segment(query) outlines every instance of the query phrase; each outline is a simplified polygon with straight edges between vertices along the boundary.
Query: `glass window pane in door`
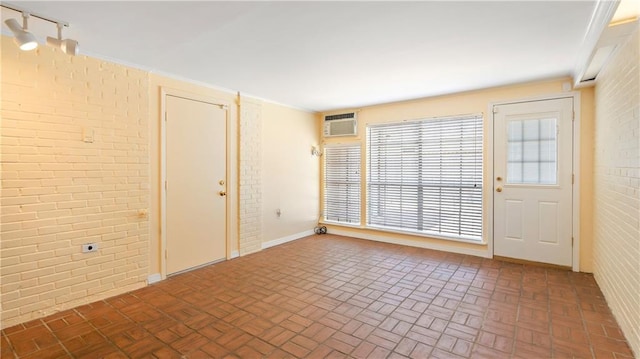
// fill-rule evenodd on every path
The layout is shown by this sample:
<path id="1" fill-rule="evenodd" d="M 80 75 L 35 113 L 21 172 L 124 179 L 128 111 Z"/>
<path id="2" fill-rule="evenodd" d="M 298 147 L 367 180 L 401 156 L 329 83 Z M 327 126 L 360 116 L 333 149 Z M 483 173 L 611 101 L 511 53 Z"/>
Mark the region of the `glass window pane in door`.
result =
<path id="1" fill-rule="evenodd" d="M 545 118 L 543 119 L 509 120 L 507 128 L 507 174 L 506 183 L 511 184 L 557 184 L 557 118 Z"/>

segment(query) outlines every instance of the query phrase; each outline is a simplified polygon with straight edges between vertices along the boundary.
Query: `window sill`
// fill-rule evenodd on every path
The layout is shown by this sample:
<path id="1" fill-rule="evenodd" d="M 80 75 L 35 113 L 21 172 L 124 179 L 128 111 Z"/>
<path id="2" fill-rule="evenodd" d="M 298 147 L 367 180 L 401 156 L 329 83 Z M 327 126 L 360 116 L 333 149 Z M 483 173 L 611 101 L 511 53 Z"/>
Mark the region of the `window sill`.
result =
<path id="1" fill-rule="evenodd" d="M 476 245 L 481 246 L 486 246 L 488 243 L 484 239 L 480 240 L 468 238 L 461 238 L 457 237 L 414 232 L 410 231 L 395 230 L 383 227 L 371 226 L 365 226 L 327 221 L 320 221 L 321 224 L 361 230 L 368 230 L 386 233 L 390 233 L 409 236 L 413 237 L 433 239 L 454 242 Z"/>
<path id="2" fill-rule="evenodd" d="M 339 222 L 330 221 L 324 220 L 320 220 L 319 223 L 323 225 L 330 225 L 344 227 L 356 229 L 367 229 L 358 224 L 351 224 Z"/>

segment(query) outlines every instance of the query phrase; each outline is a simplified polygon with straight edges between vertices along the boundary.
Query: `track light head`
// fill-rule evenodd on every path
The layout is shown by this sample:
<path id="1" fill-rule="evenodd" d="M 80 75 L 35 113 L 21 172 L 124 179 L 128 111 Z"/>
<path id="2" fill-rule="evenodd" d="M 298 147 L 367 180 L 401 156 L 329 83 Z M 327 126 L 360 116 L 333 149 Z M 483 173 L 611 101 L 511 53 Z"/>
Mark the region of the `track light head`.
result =
<path id="1" fill-rule="evenodd" d="M 64 40 L 51 37 L 47 37 L 47 44 L 50 46 L 61 49 L 62 52 L 69 55 L 77 55 L 79 52 L 79 46 L 77 40 L 65 39 Z"/>
<path id="2" fill-rule="evenodd" d="M 72 55 L 77 55 L 79 51 L 79 46 L 77 41 L 69 39 L 62 39 L 62 31 L 64 24 L 60 22 L 56 24 L 57 28 L 58 37 L 56 38 L 51 37 L 47 37 L 47 45 L 58 48 L 62 50 L 65 54 Z"/>
<path id="3" fill-rule="evenodd" d="M 29 51 L 35 49 L 38 45 L 37 41 L 34 35 L 24 29 L 20 25 L 16 19 L 9 19 L 5 21 L 5 23 L 13 33 L 15 38 L 14 39 L 15 42 L 21 50 L 25 51 Z M 25 25 L 26 23 L 26 15 L 25 17 Z"/>

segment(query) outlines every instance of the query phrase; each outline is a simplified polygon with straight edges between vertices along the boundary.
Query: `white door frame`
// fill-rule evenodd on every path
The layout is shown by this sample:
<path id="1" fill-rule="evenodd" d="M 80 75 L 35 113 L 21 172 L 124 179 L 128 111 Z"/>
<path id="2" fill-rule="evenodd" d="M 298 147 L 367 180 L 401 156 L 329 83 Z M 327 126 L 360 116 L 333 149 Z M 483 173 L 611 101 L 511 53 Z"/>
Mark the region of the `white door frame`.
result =
<path id="1" fill-rule="evenodd" d="M 563 93 L 555 94 L 520 99 L 490 102 L 488 108 L 488 118 L 489 122 L 486 133 L 487 162 L 486 160 L 487 168 L 485 174 L 484 188 L 486 188 L 484 200 L 486 201 L 487 219 L 486 223 L 489 255 L 492 259 L 494 255 L 494 220 L 493 216 L 494 202 L 494 180 L 495 176 L 494 171 L 494 117 L 493 110 L 494 106 L 520 103 L 536 101 L 569 98 L 573 99 L 574 118 L 573 122 L 572 167 L 572 172 L 574 176 L 574 182 L 572 188 L 572 235 L 573 239 L 572 254 L 572 270 L 576 272 L 580 271 L 580 125 L 581 113 L 580 92 L 575 91 Z"/>
<path id="2" fill-rule="evenodd" d="M 225 101 L 165 87 L 161 87 L 160 92 L 161 99 L 160 104 L 161 108 L 160 115 L 160 168 L 160 240 L 160 258 L 161 278 L 164 280 L 167 276 L 167 261 L 166 212 L 166 193 L 167 167 L 166 128 L 166 100 L 167 96 L 172 96 L 205 103 L 217 106 L 226 111 L 225 118 L 226 124 L 226 157 L 225 180 L 227 184 L 227 193 L 229 192 L 230 174 L 229 168 L 231 159 L 230 142 L 230 127 L 229 104 Z M 231 211 L 231 202 L 227 194 L 225 209 L 226 213 L 225 234 L 225 256 L 228 261 L 231 257 L 229 231 L 231 223 L 230 215 Z"/>

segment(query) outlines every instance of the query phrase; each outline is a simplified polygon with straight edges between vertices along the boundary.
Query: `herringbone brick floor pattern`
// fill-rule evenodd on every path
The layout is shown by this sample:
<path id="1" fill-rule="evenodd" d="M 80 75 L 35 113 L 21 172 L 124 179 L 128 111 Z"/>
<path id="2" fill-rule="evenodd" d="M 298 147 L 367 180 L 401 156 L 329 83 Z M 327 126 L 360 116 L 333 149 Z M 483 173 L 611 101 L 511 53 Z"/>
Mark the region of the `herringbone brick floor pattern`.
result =
<path id="1" fill-rule="evenodd" d="M 256 253 L 175 276 L 137 291 L 63 312 L 2 331 L 2 358 L 361 358 L 629 358 L 633 356 L 592 275 L 503 262 L 462 255 L 393 245 L 330 235 L 308 237 Z"/>

